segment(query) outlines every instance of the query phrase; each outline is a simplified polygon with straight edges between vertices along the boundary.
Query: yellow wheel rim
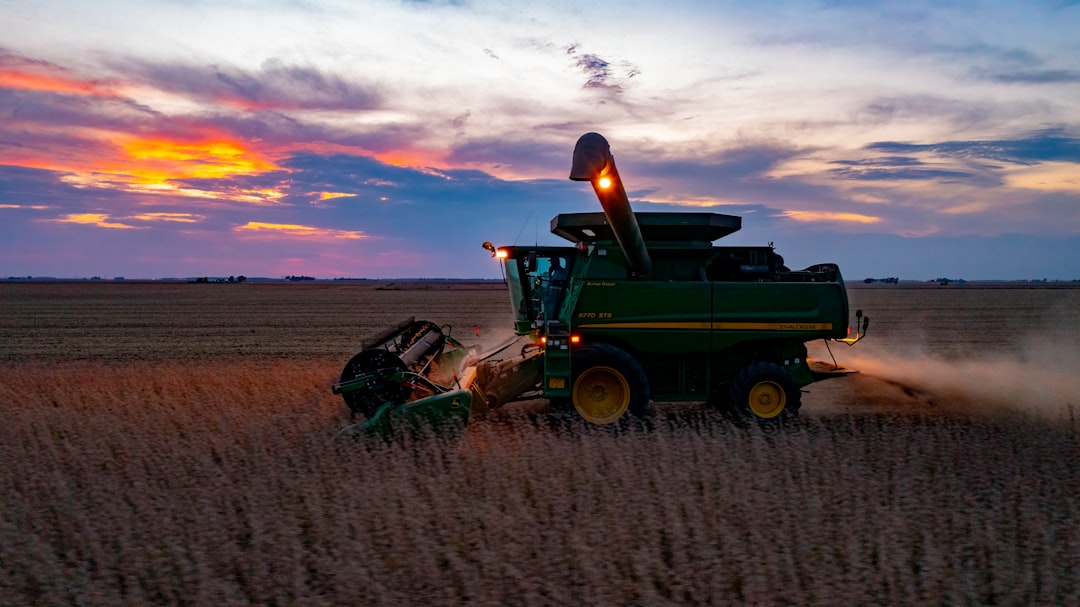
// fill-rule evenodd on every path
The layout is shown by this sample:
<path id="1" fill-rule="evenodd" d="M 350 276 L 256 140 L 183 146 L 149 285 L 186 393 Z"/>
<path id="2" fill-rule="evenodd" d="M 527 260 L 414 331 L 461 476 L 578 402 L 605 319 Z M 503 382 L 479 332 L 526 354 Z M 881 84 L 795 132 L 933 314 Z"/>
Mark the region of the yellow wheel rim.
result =
<path id="1" fill-rule="evenodd" d="M 614 422 L 621 418 L 628 408 L 630 401 L 630 391 L 628 383 L 621 373 L 609 367 L 597 366 L 584 371 L 574 383 L 572 390 L 572 403 L 581 417 L 594 424 L 606 424 Z"/>
<path id="2" fill-rule="evenodd" d="M 770 381 L 761 381 L 754 385 L 749 392 L 748 401 L 749 408 L 755 416 L 765 419 L 774 418 L 782 412 L 786 405 L 786 393 L 778 383 Z"/>

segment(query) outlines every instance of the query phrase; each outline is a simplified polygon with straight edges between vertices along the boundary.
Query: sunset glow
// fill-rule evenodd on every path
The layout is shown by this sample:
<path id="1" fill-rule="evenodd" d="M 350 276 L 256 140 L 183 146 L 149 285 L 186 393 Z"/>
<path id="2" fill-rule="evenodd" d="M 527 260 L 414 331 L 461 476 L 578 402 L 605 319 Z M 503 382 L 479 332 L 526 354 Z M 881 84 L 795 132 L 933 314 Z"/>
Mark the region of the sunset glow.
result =
<path id="1" fill-rule="evenodd" d="M 834 212 L 826 211 L 801 211 L 789 210 L 782 213 L 783 216 L 802 222 L 841 222 L 867 224 L 877 223 L 881 221 L 880 217 L 871 216 L 853 213 Z"/>
<path id="2" fill-rule="evenodd" d="M 204 216 L 195 215 L 188 213 L 174 213 L 156 212 L 154 213 L 145 213 L 132 216 L 131 219 L 146 221 L 159 221 L 185 223 L 196 223 L 204 219 Z"/>
<path id="3" fill-rule="evenodd" d="M 0 209 L 23 209 L 44 210 L 50 208 L 46 205 L 31 205 L 9 204 L 0 204 Z"/>
<path id="4" fill-rule="evenodd" d="M 131 140 L 120 145 L 131 162 L 128 173 L 141 183 L 164 183 L 172 179 L 198 178 L 203 179 L 213 179 L 239 175 L 248 175 L 279 169 L 276 165 L 236 142 L 224 141 L 189 142 L 165 140 Z"/>
<path id="5" fill-rule="evenodd" d="M 235 231 L 245 233 L 259 233 L 270 236 L 320 240 L 339 240 L 343 239 L 350 240 L 365 238 L 362 232 L 342 230 L 317 228 L 312 226 L 258 222 L 248 222 L 247 224 L 234 228 Z"/>
<path id="6" fill-rule="evenodd" d="M 355 194 L 343 192 L 317 192 L 318 196 L 317 200 L 321 202 L 322 201 L 332 200 L 338 198 L 346 197 L 355 196 Z"/>
<path id="7" fill-rule="evenodd" d="M 94 213 L 81 213 L 79 214 L 69 214 L 54 220 L 60 223 L 69 223 L 96 226 L 96 227 L 112 229 L 135 229 L 135 226 L 117 222 L 109 221 L 110 216 L 108 214 Z"/>

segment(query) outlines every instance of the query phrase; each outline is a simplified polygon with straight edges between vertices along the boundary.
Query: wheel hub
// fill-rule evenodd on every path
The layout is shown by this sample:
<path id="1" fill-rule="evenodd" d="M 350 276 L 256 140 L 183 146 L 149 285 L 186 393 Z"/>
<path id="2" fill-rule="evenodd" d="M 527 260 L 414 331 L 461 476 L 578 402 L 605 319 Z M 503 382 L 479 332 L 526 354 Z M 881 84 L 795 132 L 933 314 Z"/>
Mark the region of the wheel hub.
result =
<path id="1" fill-rule="evenodd" d="M 761 381 L 753 386 L 749 394 L 748 403 L 752 412 L 758 417 L 767 419 L 775 417 L 781 413 L 786 405 L 786 396 L 784 390 L 778 383 L 771 381 Z"/>
<path id="2" fill-rule="evenodd" d="M 607 367 L 594 367 L 584 372 L 575 382 L 572 393 L 574 407 L 583 418 L 592 423 L 599 424 L 611 423 L 619 419 L 627 410 L 630 400 L 629 386 L 625 378 L 615 370 Z"/>

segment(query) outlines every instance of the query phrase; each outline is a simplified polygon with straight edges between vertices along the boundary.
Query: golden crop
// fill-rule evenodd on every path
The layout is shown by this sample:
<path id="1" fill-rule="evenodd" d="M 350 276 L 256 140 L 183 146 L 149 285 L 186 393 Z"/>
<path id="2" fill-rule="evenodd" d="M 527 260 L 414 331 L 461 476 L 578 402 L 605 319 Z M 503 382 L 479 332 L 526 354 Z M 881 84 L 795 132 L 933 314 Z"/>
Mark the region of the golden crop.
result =
<path id="1" fill-rule="evenodd" d="M 388 444 L 342 444 L 332 439 L 348 412 L 328 388 L 365 333 L 410 315 L 451 324 L 466 343 L 480 323 L 483 338 L 507 328 L 509 313 L 504 291 L 395 291 L 348 285 L 0 285 L 0 605 L 369 605 L 942 604 L 1080 604 L 1080 424 L 1067 406 L 1046 417 L 998 407 L 984 413 L 976 397 L 930 392 L 893 381 L 875 394 L 850 389 L 869 386 L 871 378 L 823 391 L 833 403 L 807 395 L 801 422 L 779 433 L 738 427 L 702 406 L 660 406 L 651 418 L 601 430 L 555 416 L 542 406 L 511 406 L 455 436 L 403 437 Z M 875 289 L 852 294 L 885 315 L 877 338 L 895 347 L 907 321 L 887 315 L 911 305 L 896 294 Z M 1031 301 L 1005 297 L 988 315 L 1010 319 L 1008 301 Z M 998 328 L 1013 338 L 1027 321 L 1003 320 Z M 1053 298 L 1036 302 L 1041 314 L 1057 310 Z"/>

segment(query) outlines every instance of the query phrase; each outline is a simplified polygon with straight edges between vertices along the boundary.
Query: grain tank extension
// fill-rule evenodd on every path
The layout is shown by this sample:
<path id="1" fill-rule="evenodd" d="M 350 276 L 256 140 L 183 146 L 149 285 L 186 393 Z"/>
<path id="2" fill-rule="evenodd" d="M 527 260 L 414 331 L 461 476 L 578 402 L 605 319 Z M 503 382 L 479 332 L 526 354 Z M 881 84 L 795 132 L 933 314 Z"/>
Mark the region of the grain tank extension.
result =
<path id="1" fill-rule="evenodd" d="M 485 355 L 466 348 L 430 323 L 411 321 L 365 342 L 364 350 L 350 361 L 333 391 L 342 393 L 351 410 L 367 418 L 350 432 L 384 432 L 400 423 L 467 418 L 514 401 L 546 397 L 556 407 L 570 408 L 590 423 L 605 424 L 647 412 L 650 402 L 703 401 L 728 409 L 740 417 L 772 423 L 798 414 L 802 386 L 852 371 L 807 359 L 806 343 L 819 339 L 852 345 L 864 336 L 869 320 L 859 311 L 850 337 L 848 299 L 839 267 L 825 262 L 791 271 L 771 246 L 714 246 L 713 242 L 741 229 L 741 217 L 714 213 L 633 212 L 605 138 L 590 132 L 577 141 L 569 179 L 591 182 L 603 212 L 560 214 L 551 219 L 551 232 L 569 241 L 569 246 L 484 246 L 503 265 L 517 340 Z"/>

